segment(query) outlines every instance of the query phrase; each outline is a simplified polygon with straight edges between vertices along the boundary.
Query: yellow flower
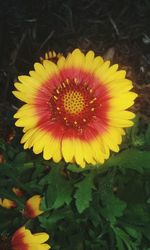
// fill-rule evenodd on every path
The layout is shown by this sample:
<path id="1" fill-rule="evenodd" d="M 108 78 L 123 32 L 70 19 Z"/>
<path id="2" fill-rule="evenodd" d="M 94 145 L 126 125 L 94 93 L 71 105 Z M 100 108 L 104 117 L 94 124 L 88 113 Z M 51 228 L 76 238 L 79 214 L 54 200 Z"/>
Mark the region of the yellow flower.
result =
<path id="1" fill-rule="evenodd" d="M 40 210 L 40 206 L 41 200 L 42 199 L 40 195 L 35 195 L 33 196 L 27 200 L 25 206 L 24 215 L 29 218 L 33 218 L 43 213 L 43 212 L 44 211 Z"/>
<path id="2" fill-rule="evenodd" d="M 41 63 L 34 63 L 34 70 L 29 72 L 30 76 L 18 76 L 19 82 L 14 84 L 17 90 L 12 93 L 19 99 L 26 103 L 18 111 L 14 117 L 18 119 L 15 124 L 19 127 L 24 127 L 24 135 L 21 141 L 24 145 L 25 149 L 33 147 L 33 151 L 36 155 L 42 152 L 45 160 L 53 159 L 55 162 L 59 162 L 62 158 L 67 162 L 75 162 L 82 167 L 87 163 L 95 164 L 98 163 L 104 163 L 104 160 L 109 158 L 110 151 L 119 152 L 119 145 L 122 141 L 122 137 L 125 133 L 123 128 L 132 126 L 134 115 L 128 108 L 133 105 L 137 94 L 130 91 L 133 87 L 132 82 L 125 78 L 126 73 L 125 70 L 118 70 L 118 64 L 110 66 L 110 61 L 105 61 L 99 56 L 95 56 L 93 51 L 89 51 L 87 54 L 83 54 L 79 49 L 76 49 L 66 57 L 61 56 L 56 64 L 49 60 L 45 60 Z"/>
<path id="3" fill-rule="evenodd" d="M 5 208 L 10 209 L 16 207 L 16 202 L 13 201 L 5 198 L 4 199 L 0 198 L 0 206 L 4 207 Z"/>
<path id="4" fill-rule="evenodd" d="M 49 60 L 55 63 L 57 63 L 58 59 L 63 55 L 61 53 L 57 53 L 54 51 L 48 51 L 50 52 L 46 52 L 43 59 L 43 57 L 40 57 L 40 61 L 43 62 L 45 60 Z"/>
<path id="5" fill-rule="evenodd" d="M 14 187 L 13 186 L 12 190 L 18 197 L 22 197 L 24 195 L 23 191 L 18 188 Z"/>
<path id="6" fill-rule="evenodd" d="M 45 242 L 49 239 L 49 235 L 48 234 L 44 232 L 33 234 L 32 234 L 30 230 L 26 229 L 25 227 L 21 227 L 15 232 L 11 240 L 11 242 L 12 250 L 47 250 L 51 248 L 49 244 L 45 244 Z"/>

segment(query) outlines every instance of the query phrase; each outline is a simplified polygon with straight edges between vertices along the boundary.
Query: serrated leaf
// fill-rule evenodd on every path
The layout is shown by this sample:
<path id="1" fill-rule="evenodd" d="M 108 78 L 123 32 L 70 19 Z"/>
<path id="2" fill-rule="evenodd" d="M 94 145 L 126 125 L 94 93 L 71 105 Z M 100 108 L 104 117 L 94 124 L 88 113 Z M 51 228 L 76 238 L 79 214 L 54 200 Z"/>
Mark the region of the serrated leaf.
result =
<path id="1" fill-rule="evenodd" d="M 141 173 L 143 170 L 147 168 L 150 169 L 150 153 L 147 151 L 143 151 L 136 149 L 129 149 L 122 151 L 123 152 L 117 154 L 113 156 L 108 160 L 107 161 L 107 162 L 103 165 L 108 167 L 117 166 L 121 168 L 133 169 Z"/>
<path id="2" fill-rule="evenodd" d="M 79 213 L 82 213 L 85 209 L 89 207 L 89 204 L 92 199 L 92 190 L 94 187 L 93 180 L 94 176 L 91 172 L 90 174 L 85 175 L 84 179 L 76 184 L 75 183 L 75 187 L 77 187 L 77 189 L 74 196 L 76 201 L 76 206 Z"/>
<path id="3" fill-rule="evenodd" d="M 123 214 L 126 207 L 126 203 L 125 202 L 121 200 L 117 197 L 112 194 L 111 194 L 105 199 L 106 205 L 103 207 L 102 207 L 100 211 L 102 215 L 107 219 L 105 220 L 108 220 L 112 223 L 110 224 L 115 224 L 116 222 L 116 218 L 121 217 Z"/>
<path id="4" fill-rule="evenodd" d="M 61 170 L 61 167 L 54 167 L 56 168 L 52 168 L 52 169 L 48 175 L 43 178 L 40 182 L 40 184 L 48 184 L 48 187 L 46 193 L 46 202 L 48 209 L 51 208 L 56 209 L 60 207 L 65 204 L 67 204 L 67 205 L 71 202 L 72 198 L 71 196 L 73 187 L 71 183 L 68 179 L 65 179 L 60 170 Z"/>
<path id="5" fill-rule="evenodd" d="M 96 165 L 94 166 L 90 164 L 87 165 L 83 168 L 82 168 L 75 164 L 70 163 L 69 165 L 68 163 L 67 169 L 72 172 L 79 173 L 86 172 L 84 171 L 91 170 L 92 167 L 92 171 L 94 169 L 97 169 L 98 166 Z"/>
<path id="6" fill-rule="evenodd" d="M 73 188 L 70 182 L 61 178 L 60 178 L 56 184 L 57 196 L 54 203 L 52 207 L 54 209 L 56 209 L 60 207 L 65 204 L 69 205 L 72 199 L 71 195 L 72 193 Z"/>

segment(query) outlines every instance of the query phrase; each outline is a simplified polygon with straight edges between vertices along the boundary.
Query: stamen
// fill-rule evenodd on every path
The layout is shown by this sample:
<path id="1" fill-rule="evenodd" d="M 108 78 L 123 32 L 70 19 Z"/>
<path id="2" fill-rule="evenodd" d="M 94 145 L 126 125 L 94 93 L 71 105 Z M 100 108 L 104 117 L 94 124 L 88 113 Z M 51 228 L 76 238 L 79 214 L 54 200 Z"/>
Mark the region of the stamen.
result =
<path id="1" fill-rule="evenodd" d="M 66 88 L 66 86 L 64 82 L 62 82 L 63 87 Z"/>
<path id="2" fill-rule="evenodd" d="M 94 99 L 89 102 L 90 104 L 94 103 L 97 99 L 96 97 L 94 98 L 92 98 Z"/>
<path id="3" fill-rule="evenodd" d="M 77 85 L 78 81 L 77 78 L 74 78 L 74 81 Z"/>
<path id="4" fill-rule="evenodd" d="M 66 83 L 69 84 L 70 82 L 68 78 L 66 78 Z"/>
<path id="5" fill-rule="evenodd" d="M 61 121 L 66 127 L 69 127 L 80 130 L 94 117 L 96 108 L 95 103 L 97 99 L 94 95 L 94 89 L 90 88 L 86 81 L 81 84 L 77 84 L 80 83 L 79 78 L 75 77 L 72 79 L 67 78 L 62 81 L 58 87 L 54 90 L 52 99 L 52 104 L 50 108 L 52 107 L 53 116 L 52 120 L 56 119 L 57 120 Z"/>

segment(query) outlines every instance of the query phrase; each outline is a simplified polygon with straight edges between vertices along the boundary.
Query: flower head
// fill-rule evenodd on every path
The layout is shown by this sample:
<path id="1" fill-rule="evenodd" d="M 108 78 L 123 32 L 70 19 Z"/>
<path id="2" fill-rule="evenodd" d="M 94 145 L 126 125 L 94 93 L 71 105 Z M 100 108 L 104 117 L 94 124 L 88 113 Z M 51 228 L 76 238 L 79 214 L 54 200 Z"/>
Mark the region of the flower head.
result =
<path id="1" fill-rule="evenodd" d="M 24 195 L 23 191 L 18 188 L 14 187 L 13 186 L 12 191 L 17 195 L 15 196 L 22 197 Z"/>
<path id="2" fill-rule="evenodd" d="M 11 242 L 12 250 L 36 250 L 34 249 L 43 250 L 47 250 L 51 248 L 50 245 L 46 244 L 45 242 L 49 239 L 49 235 L 48 234 L 44 232 L 40 233 L 32 234 L 30 230 L 26 229 L 25 227 L 21 227 L 15 232 L 11 240 Z"/>
<path id="3" fill-rule="evenodd" d="M 41 200 L 42 199 L 40 195 L 35 195 L 33 196 L 27 200 L 25 206 L 24 215 L 29 218 L 33 218 L 43 213 L 43 212 L 44 211 L 40 210 L 40 206 Z"/>
<path id="4" fill-rule="evenodd" d="M 1 206 L 8 209 L 15 208 L 17 206 L 16 202 L 9 199 L 5 198 L 4 199 L 0 198 L 0 206 Z M 23 192 L 18 188 L 14 187 L 13 186 L 12 191 L 19 197 L 23 196 Z"/>
<path id="5" fill-rule="evenodd" d="M 57 63 L 58 59 L 63 55 L 61 53 L 57 53 L 54 51 L 48 51 L 50 52 L 46 52 L 43 59 L 43 57 L 40 57 L 40 61 L 43 62 L 45 60 L 49 60 L 55 63 Z"/>
<path id="6" fill-rule="evenodd" d="M 2 199 L 1 197 L 0 200 L 0 206 L 1 206 L 8 209 L 15 208 L 16 206 L 16 202 L 13 201 L 6 198 Z"/>
<path id="7" fill-rule="evenodd" d="M 123 128 L 132 126 L 133 122 L 131 120 L 135 115 L 127 109 L 134 104 L 137 94 L 130 91 L 133 86 L 131 81 L 125 78 L 126 72 L 123 70 L 118 70 L 118 64 L 110 66 L 110 61 L 105 61 L 99 56 L 95 57 L 94 52 L 90 51 L 85 55 L 78 49 L 76 49 L 65 58 L 61 56 L 56 64 L 48 60 L 44 60 L 42 64 L 38 63 L 34 63 L 34 70 L 29 72 L 29 76 L 22 76 L 18 77 L 20 82 L 15 83 L 16 91 L 13 92 L 16 97 L 26 103 L 18 111 L 14 117 L 18 119 L 15 126 L 24 127 L 25 134 L 20 142 L 24 144 L 24 149 L 33 147 L 33 152 L 36 154 L 43 152 L 44 159 L 48 160 L 52 158 L 55 162 L 59 162 L 63 157 L 66 162 L 75 162 L 84 168 L 86 163 L 96 164 L 101 163 L 110 156 L 110 150 L 118 152 L 122 137 L 125 133 Z"/>

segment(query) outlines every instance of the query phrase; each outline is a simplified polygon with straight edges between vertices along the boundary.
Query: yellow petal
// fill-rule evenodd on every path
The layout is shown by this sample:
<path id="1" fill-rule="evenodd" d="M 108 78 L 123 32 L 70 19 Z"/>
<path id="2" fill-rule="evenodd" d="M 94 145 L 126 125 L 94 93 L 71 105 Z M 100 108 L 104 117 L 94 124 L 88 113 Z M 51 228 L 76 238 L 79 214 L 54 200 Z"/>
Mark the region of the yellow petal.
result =
<path id="1" fill-rule="evenodd" d="M 49 235 L 46 233 L 36 233 L 35 235 L 34 233 L 34 238 L 37 243 L 42 243 L 46 242 L 49 238 Z"/>
<path id="2" fill-rule="evenodd" d="M 73 54 L 69 54 L 67 58 L 66 57 L 65 67 L 75 67 L 79 68 L 82 67 L 83 64 L 85 59 L 83 58 L 85 58 L 83 53 L 78 49 L 76 49 L 71 53 Z"/>
<path id="3" fill-rule="evenodd" d="M 73 145 L 75 150 L 74 155 L 75 160 L 78 165 L 82 167 L 85 167 L 85 160 L 84 162 L 82 151 L 83 153 L 82 144 L 81 145 L 80 140 L 78 139 L 73 138 L 72 141 L 73 139 Z"/>
<path id="4" fill-rule="evenodd" d="M 115 118 L 111 118 L 109 122 L 111 125 L 111 126 L 118 127 L 125 127 L 123 128 L 127 127 L 130 127 L 134 125 L 134 122 L 129 120 L 116 118 L 115 120 Z"/>
<path id="5" fill-rule="evenodd" d="M 133 119 L 135 116 L 135 114 L 129 111 L 119 111 L 117 112 L 110 112 L 108 113 L 108 117 L 111 119 Z"/>
<path id="6" fill-rule="evenodd" d="M 45 141 L 45 143 L 43 153 L 43 158 L 46 160 L 48 160 L 52 158 L 52 156 L 54 161 L 55 159 L 55 162 L 58 162 L 60 158 L 61 152 L 61 142 L 60 140 L 53 137 L 52 135 L 48 134 L 48 137 L 49 139 Z"/>
<path id="7" fill-rule="evenodd" d="M 32 103 L 33 101 L 33 99 L 30 99 L 32 98 L 26 95 L 24 95 L 24 93 L 17 91 L 12 91 L 13 95 L 15 96 L 20 100 L 27 103 Z"/>
<path id="8" fill-rule="evenodd" d="M 28 142 L 28 146 L 30 149 L 33 145 L 34 147 L 35 152 L 38 151 L 38 148 L 41 148 L 43 144 L 43 139 L 45 143 L 45 141 L 47 138 L 47 134 L 46 132 L 41 130 L 42 129 L 37 129 L 37 131 L 36 129 L 30 138 L 29 138 Z"/>
<path id="9" fill-rule="evenodd" d="M 44 81 L 48 79 L 49 75 L 49 74 L 45 69 L 42 64 L 38 63 L 35 63 L 34 66 L 35 70 L 38 75 L 41 75 L 39 76 L 43 79 L 41 80 L 45 80 Z"/>
<path id="10" fill-rule="evenodd" d="M 15 125 L 19 127 L 23 127 L 32 128 L 36 126 L 38 122 L 38 118 L 34 116 L 32 117 L 31 116 L 27 117 L 21 118 L 16 121 Z"/>
<path id="11" fill-rule="evenodd" d="M 64 67 L 66 59 L 64 58 L 66 57 L 61 56 L 58 60 L 57 65 L 59 69 L 62 69 Z"/>
<path id="12" fill-rule="evenodd" d="M 73 141 L 70 139 L 66 139 L 68 138 L 62 140 L 62 154 L 66 162 L 71 162 L 73 159 L 74 154 Z"/>
<path id="13" fill-rule="evenodd" d="M 30 129 L 26 132 L 25 133 L 23 136 L 21 140 L 21 143 L 25 143 L 26 141 L 30 139 L 30 137 L 39 129 L 35 128 L 32 128 L 34 129 Z"/>
<path id="14" fill-rule="evenodd" d="M 103 63 L 104 62 L 102 57 L 98 56 L 96 57 L 95 57 L 92 63 L 90 71 L 94 72 L 95 71 L 100 67 Z"/>
<path id="15" fill-rule="evenodd" d="M 58 74 L 58 67 L 52 62 L 48 60 L 44 60 L 43 63 L 45 69 L 48 74 L 48 78 L 51 78 L 53 75 Z"/>
<path id="16" fill-rule="evenodd" d="M 117 110 L 127 109 L 128 108 L 134 104 L 134 101 L 137 96 L 137 94 L 132 92 L 127 92 L 129 93 L 124 94 L 117 98 L 114 98 L 110 99 L 110 105 L 111 109 L 115 112 Z"/>
<path id="17" fill-rule="evenodd" d="M 101 74 L 103 73 L 107 73 L 110 63 L 110 61 L 106 61 L 102 64 L 101 65 L 100 67 L 99 67 L 95 73 L 97 77 L 98 76 L 101 80 Z"/>

